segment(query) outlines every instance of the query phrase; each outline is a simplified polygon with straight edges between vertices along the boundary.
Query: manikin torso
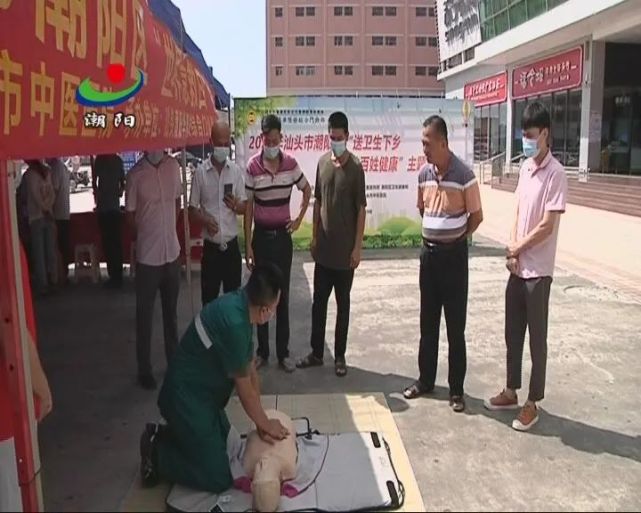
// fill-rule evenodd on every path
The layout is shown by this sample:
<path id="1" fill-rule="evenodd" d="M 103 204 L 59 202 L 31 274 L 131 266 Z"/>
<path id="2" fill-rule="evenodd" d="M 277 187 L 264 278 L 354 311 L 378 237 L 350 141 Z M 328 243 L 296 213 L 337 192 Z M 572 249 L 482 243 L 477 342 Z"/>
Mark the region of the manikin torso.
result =
<path id="1" fill-rule="evenodd" d="M 261 440 L 258 434 L 255 430 L 248 435 L 247 442 L 243 458 L 244 473 L 252 480 L 252 492 L 255 508 L 260 512 L 276 511 L 280 502 L 281 486 L 282 482 L 296 478 L 297 459 L 296 432 L 292 420 L 284 413 L 274 410 L 267 410 L 266 414 L 271 419 L 278 419 L 290 433 L 286 439 L 270 444 Z"/>

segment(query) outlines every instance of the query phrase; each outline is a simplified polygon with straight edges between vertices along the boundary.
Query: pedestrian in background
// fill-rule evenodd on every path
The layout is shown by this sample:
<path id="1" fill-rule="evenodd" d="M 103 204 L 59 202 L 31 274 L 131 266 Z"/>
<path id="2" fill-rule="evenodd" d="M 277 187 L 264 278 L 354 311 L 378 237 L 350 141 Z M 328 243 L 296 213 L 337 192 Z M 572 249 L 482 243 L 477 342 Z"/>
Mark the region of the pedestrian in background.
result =
<path id="1" fill-rule="evenodd" d="M 109 280 L 104 284 L 108 288 L 121 288 L 123 280 L 122 220 L 122 214 L 120 206 L 120 201 L 125 189 L 125 180 L 124 165 L 120 156 L 116 154 L 101 154 L 94 158 L 92 172 L 92 184 L 95 204 L 102 241 L 103 250 L 107 265 Z"/>
<path id="2" fill-rule="evenodd" d="M 465 410 L 464 385 L 467 364 L 465 335 L 468 294 L 468 237 L 474 233 L 483 219 L 479 186 L 473 171 L 449 149 L 447 124 L 442 118 L 436 115 L 428 118 L 423 125 L 422 140 L 423 150 L 428 162 L 420 171 L 419 179 L 417 206 L 422 219 L 422 234 L 424 243 L 421 251 L 419 281 L 421 302 L 420 307 L 419 379 L 404 390 L 404 398 L 412 399 L 433 391 L 437 372 L 441 312 L 444 311 L 449 349 L 448 362 L 448 376 L 450 405 L 456 413 Z"/>
<path id="3" fill-rule="evenodd" d="M 52 181 L 50 168 L 38 160 L 26 161 L 28 168 L 24 176 L 27 187 L 27 199 L 29 222 L 29 227 L 31 242 L 30 246 L 34 278 L 35 294 L 40 296 L 51 292 L 57 283 L 57 249 L 55 220 L 53 210 L 55 199 L 55 194 Z"/>
<path id="4" fill-rule="evenodd" d="M 139 385 L 144 389 L 153 390 L 158 386 L 152 372 L 151 355 L 152 322 L 156 295 L 160 290 L 164 334 L 165 356 L 169 363 L 178 343 L 177 309 L 180 281 L 180 246 L 177 233 L 177 221 L 182 191 L 179 162 L 161 150 L 145 151 L 144 157 L 129 171 L 126 182 L 126 211 L 136 250 L 136 341 Z"/>
<path id="5" fill-rule="evenodd" d="M 66 283 L 68 278 L 69 265 L 72 261 L 72 255 L 70 235 L 70 171 L 60 158 L 51 158 L 46 161 L 51 170 L 52 182 L 55 197 L 53 208 L 53 212 L 56 225 L 57 233 L 58 252 L 60 265 L 60 283 Z"/>
<path id="6" fill-rule="evenodd" d="M 306 368 L 323 365 L 327 309 L 330 294 L 334 289 L 337 306 L 334 355 L 336 376 L 342 377 L 346 375 L 347 369 L 345 356 L 349 326 L 351 289 L 355 270 L 360 264 L 367 203 L 364 170 L 358 158 L 346 149 L 349 136 L 348 116 L 341 112 L 335 112 L 329 116 L 328 127 L 332 150 L 319 159 L 316 175 L 313 230 L 311 252 L 315 262 L 311 342 L 312 352 L 297 363 L 298 368 Z"/>
<path id="7" fill-rule="evenodd" d="M 296 367 L 290 357 L 289 348 L 290 329 L 289 318 L 289 291 L 293 251 L 292 234 L 300 227 L 308 207 L 311 196 L 311 188 L 295 158 L 281 150 L 282 130 L 281 120 L 271 113 L 262 119 L 261 124 L 263 149 L 251 158 L 247 166 L 246 185 L 248 199 L 244 226 L 246 242 L 246 254 L 247 266 L 251 270 L 256 263 L 260 265 L 270 263 L 277 266 L 283 275 L 283 284 L 276 314 L 276 345 L 279 367 L 286 372 L 293 372 Z M 269 362 L 269 327 L 267 322 L 257 326 L 258 347 L 256 365 L 258 369 Z M 294 186 L 304 193 L 298 216 L 291 220 L 290 205 L 291 193 Z M 255 228 L 252 235 L 252 223 Z"/>
<path id="8" fill-rule="evenodd" d="M 485 401 L 486 408 L 493 410 L 519 409 L 517 392 L 521 387 L 522 360 L 526 329 L 529 330 L 530 353 L 532 362 L 528 398 L 511 426 L 518 431 L 527 431 L 538 421 L 539 417 L 536 403 L 544 398 L 546 376 L 549 299 L 556 254 L 560 217 L 565 212 L 568 182 L 563 166 L 552 154 L 548 145 L 551 121 L 549 112 L 541 103 L 529 103 L 524 111 L 522 119 L 524 161 L 521 167 L 516 193 L 517 209 L 509 245 L 506 250 L 507 261 L 506 265 L 510 273 L 505 294 L 505 331 L 507 370 L 506 388 L 496 396 Z"/>
<path id="9" fill-rule="evenodd" d="M 238 241 L 238 215 L 243 215 L 246 207 L 246 197 L 244 173 L 238 165 L 230 159 L 231 130 L 228 124 L 221 120 L 214 124 L 211 131 L 211 141 L 213 148 L 212 156 L 203 162 L 194 173 L 191 185 L 189 211 L 190 215 L 202 224 L 204 241 L 201 265 L 201 290 L 203 306 L 217 298 L 222 284 L 224 294 L 233 291 L 241 287 L 242 269 L 242 258 Z"/>

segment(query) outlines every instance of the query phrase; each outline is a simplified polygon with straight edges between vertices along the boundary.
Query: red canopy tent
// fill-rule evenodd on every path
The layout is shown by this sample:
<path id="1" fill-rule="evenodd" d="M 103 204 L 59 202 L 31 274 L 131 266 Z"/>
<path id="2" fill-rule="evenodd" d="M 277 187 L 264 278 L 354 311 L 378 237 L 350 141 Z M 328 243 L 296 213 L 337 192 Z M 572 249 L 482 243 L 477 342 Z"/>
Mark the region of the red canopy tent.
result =
<path id="1" fill-rule="evenodd" d="M 0 170 L 0 331 L 13 401 L 17 464 L 24 511 L 39 511 L 43 507 L 38 477 L 39 461 L 29 367 L 23 356 L 26 352 L 25 321 L 15 206 L 13 173 L 19 172 L 10 160 L 53 157 L 64 155 L 88 155 L 201 144 L 208 140 L 210 128 L 216 117 L 215 95 L 210 82 L 164 24 L 153 16 L 146 0 L 0 0 Z M 97 91 L 119 91 L 133 85 L 139 70 L 144 74 L 144 85 L 134 97 L 120 105 L 89 107 L 77 103 L 76 92 L 81 82 L 87 78 Z M 125 76 L 122 80 L 108 80 L 107 71 L 112 64 L 124 66 Z M 121 121 L 131 115 L 135 122 L 126 124 Z"/>

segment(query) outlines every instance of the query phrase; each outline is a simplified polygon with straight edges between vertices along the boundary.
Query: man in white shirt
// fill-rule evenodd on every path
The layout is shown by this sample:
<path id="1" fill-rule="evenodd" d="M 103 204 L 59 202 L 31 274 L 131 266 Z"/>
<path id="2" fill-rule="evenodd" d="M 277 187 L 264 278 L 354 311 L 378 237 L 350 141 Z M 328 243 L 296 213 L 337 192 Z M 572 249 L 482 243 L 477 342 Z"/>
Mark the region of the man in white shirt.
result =
<path id="1" fill-rule="evenodd" d="M 180 198 L 182 191 L 180 168 L 177 160 L 165 154 L 163 150 L 148 151 L 128 173 L 126 180 L 126 194 L 125 207 L 136 250 L 136 337 L 139 386 L 152 391 L 157 386 L 153 375 L 150 356 L 151 346 L 152 322 L 156 293 L 160 290 L 162 309 L 166 359 L 169 361 L 178 343 L 177 314 L 177 304 L 180 280 L 180 246 L 177 234 L 177 213 L 180 208 Z"/>
<path id="2" fill-rule="evenodd" d="M 247 201 L 243 172 L 239 166 L 229 158 L 231 141 L 230 126 L 224 121 L 219 121 L 212 127 L 211 138 L 213 149 L 212 156 L 197 168 L 192 181 L 189 210 L 191 216 L 202 224 L 204 243 L 201 267 L 201 289 L 203 306 L 217 298 L 222 284 L 224 293 L 238 289 L 241 285 L 242 267 L 242 260 L 238 242 L 238 224 L 237 215 L 244 215 Z"/>
<path id="3" fill-rule="evenodd" d="M 61 278 L 61 282 L 66 282 L 68 275 L 68 267 L 72 260 L 71 251 L 71 247 L 69 227 L 70 223 L 70 171 L 60 158 L 49 158 L 47 163 L 51 169 L 52 182 L 55 194 L 53 210 L 54 217 L 57 229 L 58 248 L 61 257 L 60 262 L 62 271 Z"/>

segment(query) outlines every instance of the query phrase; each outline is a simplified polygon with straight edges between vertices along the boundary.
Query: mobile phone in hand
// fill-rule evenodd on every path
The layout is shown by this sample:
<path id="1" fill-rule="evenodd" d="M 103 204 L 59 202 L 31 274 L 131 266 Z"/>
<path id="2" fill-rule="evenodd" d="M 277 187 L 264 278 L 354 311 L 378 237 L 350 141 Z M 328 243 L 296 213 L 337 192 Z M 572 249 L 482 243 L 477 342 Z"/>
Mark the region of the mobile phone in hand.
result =
<path id="1" fill-rule="evenodd" d="M 233 193 L 233 184 L 229 183 L 225 183 L 227 184 L 224 184 L 224 196 L 231 196 Z"/>

